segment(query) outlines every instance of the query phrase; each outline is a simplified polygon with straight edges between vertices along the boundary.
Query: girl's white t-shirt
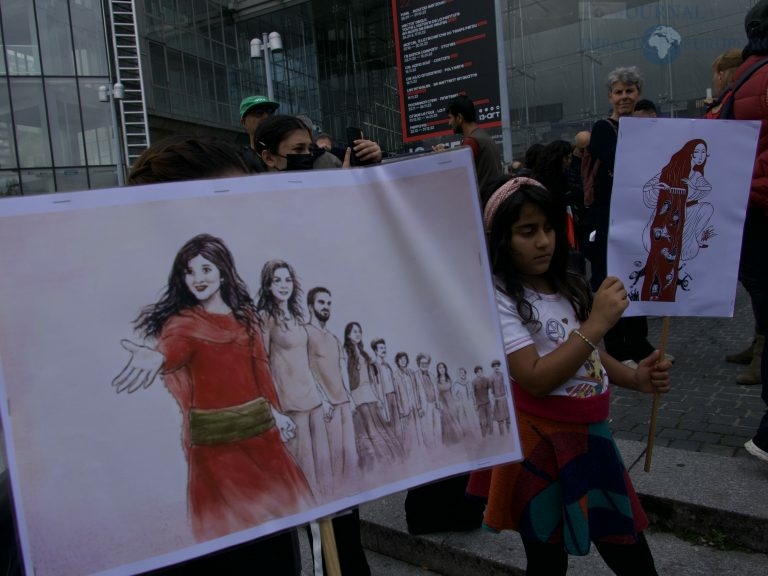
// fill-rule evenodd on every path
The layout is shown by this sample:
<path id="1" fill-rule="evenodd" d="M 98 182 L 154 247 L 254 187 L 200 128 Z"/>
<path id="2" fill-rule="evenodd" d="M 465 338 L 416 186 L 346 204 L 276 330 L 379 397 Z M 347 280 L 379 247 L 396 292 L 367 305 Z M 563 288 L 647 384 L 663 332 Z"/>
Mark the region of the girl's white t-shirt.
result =
<path id="1" fill-rule="evenodd" d="M 551 352 L 567 340 L 573 330 L 579 328 L 580 324 L 569 301 L 559 294 L 542 294 L 525 288 L 525 297 L 535 310 L 534 317 L 540 322 L 524 325 L 516 306 L 509 296 L 497 288 L 496 296 L 506 355 L 533 344 L 541 358 Z M 608 392 L 609 384 L 608 376 L 600 361 L 598 352 L 594 350 L 574 376 L 549 394 L 551 396 L 565 396 L 575 398 L 592 398 Z"/>

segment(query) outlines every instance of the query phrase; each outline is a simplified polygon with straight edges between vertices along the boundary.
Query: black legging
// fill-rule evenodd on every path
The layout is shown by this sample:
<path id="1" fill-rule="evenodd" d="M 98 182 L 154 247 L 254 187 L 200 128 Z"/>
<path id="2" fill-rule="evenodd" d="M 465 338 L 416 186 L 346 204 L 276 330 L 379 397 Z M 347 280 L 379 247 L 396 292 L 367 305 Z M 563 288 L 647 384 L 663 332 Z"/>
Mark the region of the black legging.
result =
<path id="1" fill-rule="evenodd" d="M 652 555 L 644 535 L 640 532 L 636 544 L 619 544 L 595 543 L 597 550 L 610 569 L 618 576 L 658 576 Z M 560 576 L 566 574 L 568 565 L 568 556 L 561 544 L 548 544 L 523 541 L 526 553 L 527 561 L 526 576 Z"/>

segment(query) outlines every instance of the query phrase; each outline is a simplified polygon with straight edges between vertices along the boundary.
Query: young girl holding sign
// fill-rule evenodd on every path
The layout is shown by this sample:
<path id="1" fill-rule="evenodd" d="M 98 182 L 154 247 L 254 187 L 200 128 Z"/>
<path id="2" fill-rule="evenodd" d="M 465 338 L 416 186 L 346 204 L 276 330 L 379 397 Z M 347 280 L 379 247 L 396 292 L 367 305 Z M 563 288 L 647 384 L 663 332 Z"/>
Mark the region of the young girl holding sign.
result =
<path id="1" fill-rule="evenodd" d="M 609 383 L 647 393 L 669 391 L 669 361 L 659 361 L 657 350 L 632 370 L 596 347 L 628 306 L 626 289 L 618 279 L 608 276 L 593 296 L 585 279 L 567 269 L 568 250 L 562 205 L 537 181 L 527 178 L 514 178 L 497 189 L 486 205 L 484 215 L 505 348 L 525 461 L 497 467 L 492 472 L 485 524 L 493 530 L 514 529 L 521 534 L 528 561 L 527 575 L 554 575 L 567 573 L 567 554 L 586 555 L 592 541 L 609 567 L 618 575 L 656 575 L 653 559 L 643 533 L 648 523 L 608 427 Z"/>

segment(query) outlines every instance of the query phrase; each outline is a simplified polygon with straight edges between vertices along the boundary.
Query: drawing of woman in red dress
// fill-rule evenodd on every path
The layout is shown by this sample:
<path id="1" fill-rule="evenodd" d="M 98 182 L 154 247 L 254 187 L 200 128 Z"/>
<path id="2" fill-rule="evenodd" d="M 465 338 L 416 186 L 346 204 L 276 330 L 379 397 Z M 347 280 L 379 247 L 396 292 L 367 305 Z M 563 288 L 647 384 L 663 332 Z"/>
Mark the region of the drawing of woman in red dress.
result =
<path id="1" fill-rule="evenodd" d="M 313 497 L 305 477 L 284 445 L 295 433 L 295 424 L 281 412 L 271 375 L 253 300 L 237 272 L 231 253 L 220 239 L 203 233 L 188 241 L 176 255 L 165 292 L 159 301 L 144 308 L 135 321 L 136 329 L 146 338 L 156 342 L 155 349 L 123 340 L 123 346 L 132 353 L 130 361 L 112 383 L 118 391 L 131 392 L 150 385 L 158 373 L 178 403 L 183 417 L 182 443 L 188 464 L 188 509 L 194 534 L 201 541 L 259 525 L 269 520 L 293 514 L 313 505 Z"/>
<path id="2" fill-rule="evenodd" d="M 689 140 L 677 153 L 673 154 L 668 164 L 655 176 L 643 186 L 643 200 L 645 205 L 654 210 L 650 220 L 644 231 L 643 243 L 648 255 L 645 265 L 629 277 L 636 282 L 643 276 L 643 283 L 638 296 L 640 300 L 674 302 L 678 285 L 684 290 L 689 290 L 690 277 L 686 274 L 681 275 L 682 263 L 695 257 L 701 248 L 706 248 L 708 240 L 716 234 L 709 223 L 714 211 L 712 204 L 702 201 L 713 189 L 704 176 L 704 168 L 708 158 L 706 141 L 699 139 Z"/>

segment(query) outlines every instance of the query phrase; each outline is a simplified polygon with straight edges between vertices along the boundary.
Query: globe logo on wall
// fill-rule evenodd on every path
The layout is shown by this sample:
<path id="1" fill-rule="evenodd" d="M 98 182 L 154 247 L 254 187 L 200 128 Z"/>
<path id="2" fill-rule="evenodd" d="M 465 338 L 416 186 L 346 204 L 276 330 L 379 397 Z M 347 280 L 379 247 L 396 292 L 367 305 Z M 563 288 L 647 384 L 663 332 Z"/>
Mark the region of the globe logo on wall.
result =
<path id="1" fill-rule="evenodd" d="M 673 28 L 669 26 L 659 25 L 654 25 L 646 30 L 643 35 L 641 42 L 643 55 L 649 62 L 659 65 L 671 63 L 678 57 L 682 50 L 682 39 L 679 33 Z"/>

